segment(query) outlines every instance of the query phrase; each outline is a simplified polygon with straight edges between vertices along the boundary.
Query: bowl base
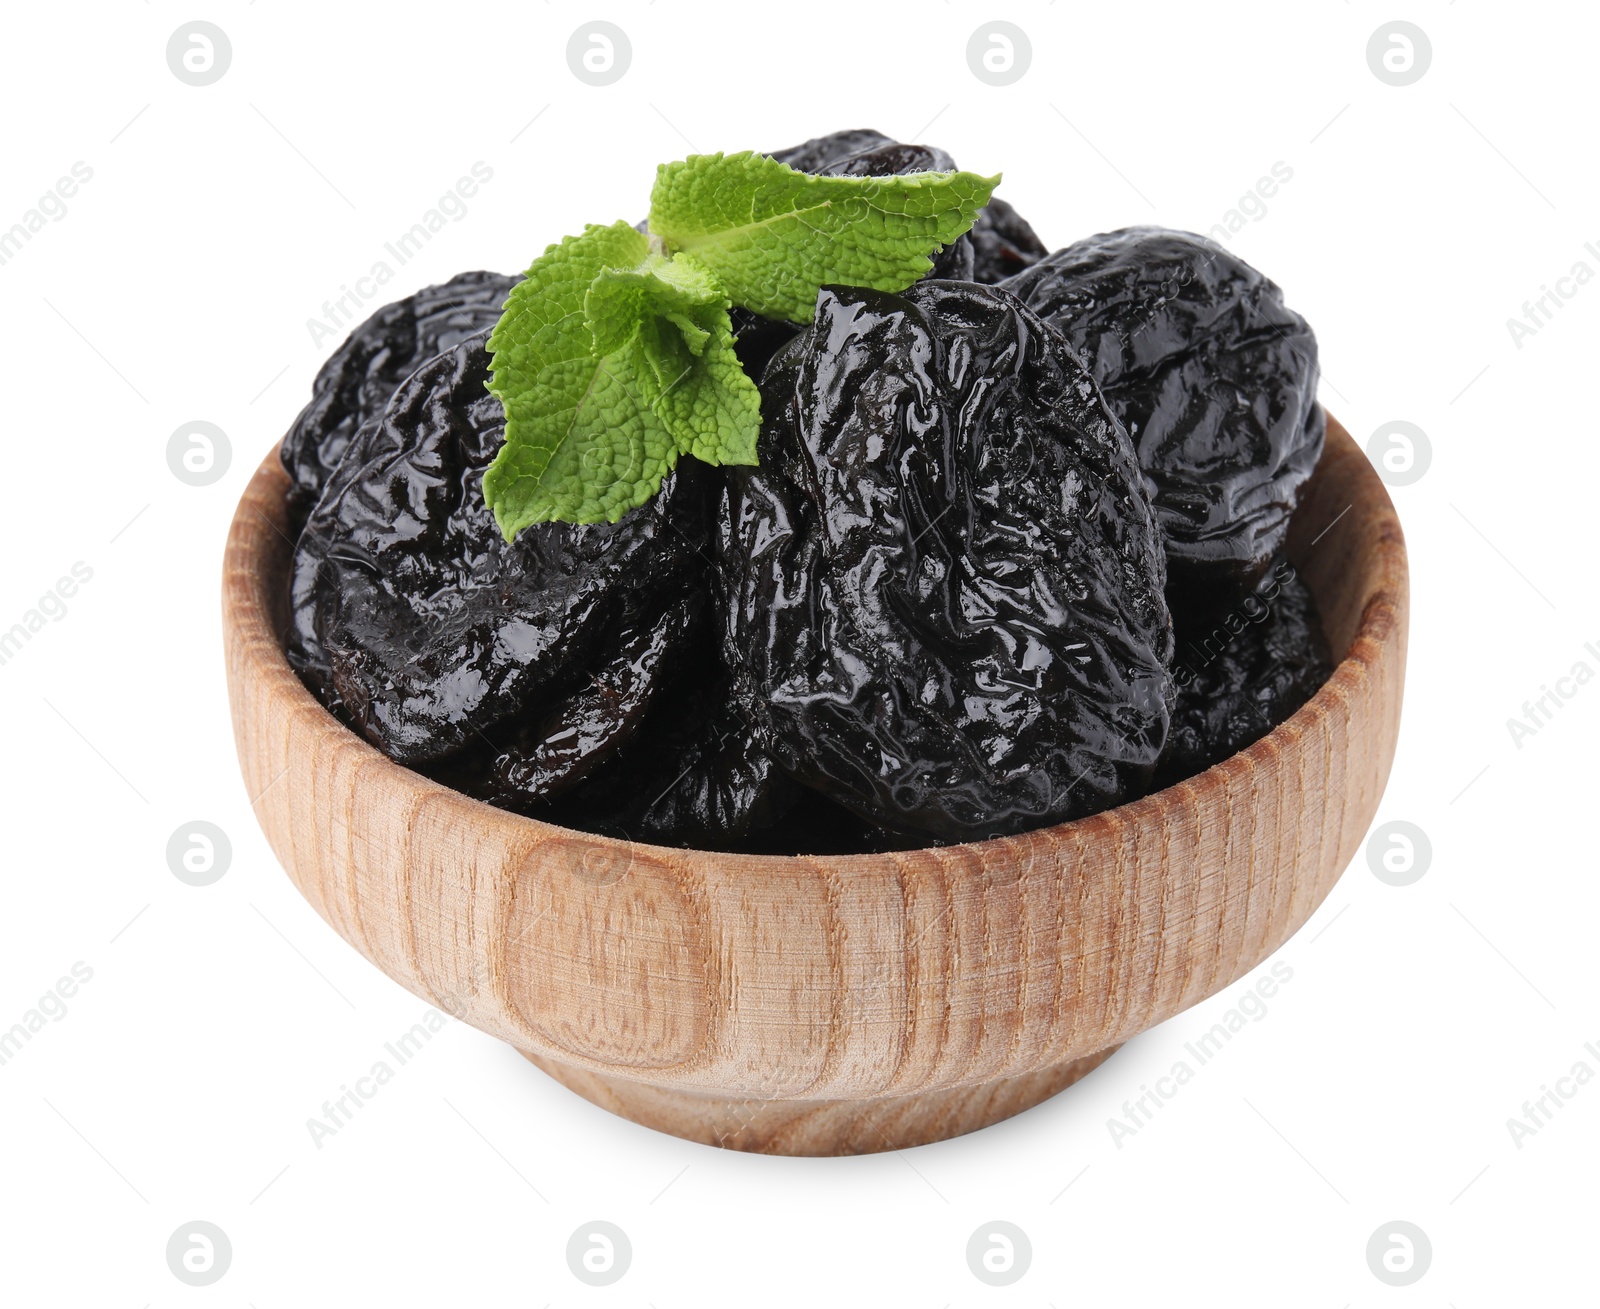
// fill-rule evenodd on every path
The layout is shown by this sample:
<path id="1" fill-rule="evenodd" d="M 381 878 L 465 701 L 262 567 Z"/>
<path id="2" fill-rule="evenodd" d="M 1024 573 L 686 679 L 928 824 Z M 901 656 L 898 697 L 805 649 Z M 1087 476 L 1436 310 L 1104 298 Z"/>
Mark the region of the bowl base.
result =
<path id="1" fill-rule="evenodd" d="M 868 1099 L 814 1100 L 734 1099 L 605 1076 L 524 1051 L 524 1056 L 561 1084 L 600 1107 L 643 1126 L 708 1145 L 753 1152 L 795 1156 L 841 1156 L 895 1150 L 960 1136 L 1009 1118 L 1053 1096 L 1095 1069 L 1120 1047 L 1115 1046 L 1024 1075 L 936 1091 Z"/>

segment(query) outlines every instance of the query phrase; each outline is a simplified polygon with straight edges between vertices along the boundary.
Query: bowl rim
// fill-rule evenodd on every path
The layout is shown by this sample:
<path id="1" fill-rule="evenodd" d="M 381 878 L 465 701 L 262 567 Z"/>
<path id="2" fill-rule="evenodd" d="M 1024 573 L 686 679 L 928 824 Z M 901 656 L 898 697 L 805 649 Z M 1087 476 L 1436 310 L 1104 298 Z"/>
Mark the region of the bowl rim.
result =
<path id="1" fill-rule="evenodd" d="M 414 794 L 444 794 L 479 809 L 486 824 L 506 824 L 542 841 L 555 838 L 676 858 L 734 864 L 743 869 L 791 866 L 795 860 L 820 861 L 843 868 L 883 867 L 885 863 L 934 851 L 983 858 L 1025 841 L 1069 839 L 1107 825 L 1132 825 L 1198 793 L 1224 788 L 1291 748 L 1316 720 L 1351 702 L 1352 694 L 1369 681 L 1399 629 L 1402 642 L 1409 585 L 1408 559 L 1399 518 L 1385 492 L 1373 539 L 1361 552 L 1362 559 L 1371 558 L 1381 578 L 1368 594 L 1345 651 L 1330 676 L 1307 702 L 1251 745 L 1197 773 L 1113 807 L 1064 822 L 980 840 L 873 853 L 750 853 L 658 844 L 587 831 L 506 810 L 443 784 L 395 761 L 332 714 L 290 668 L 274 611 L 282 607 L 268 592 L 283 579 L 268 554 L 248 540 L 269 540 L 247 520 L 247 509 L 268 525 L 292 553 L 293 544 L 281 524 L 263 513 L 256 499 L 282 512 L 291 483 L 280 462 L 277 441 L 251 476 L 229 525 L 223 573 L 224 636 L 245 648 L 269 646 L 276 656 L 271 672 L 282 683 L 292 710 L 319 716 L 324 730 L 330 727 L 388 779 L 395 768 Z M 1313 480 L 1330 460 L 1366 459 L 1346 429 L 1328 413 L 1326 441 Z M 1348 508 L 1319 532 L 1312 545 L 1334 528 Z M 241 575 L 247 584 L 237 588 L 230 584 Z"/>

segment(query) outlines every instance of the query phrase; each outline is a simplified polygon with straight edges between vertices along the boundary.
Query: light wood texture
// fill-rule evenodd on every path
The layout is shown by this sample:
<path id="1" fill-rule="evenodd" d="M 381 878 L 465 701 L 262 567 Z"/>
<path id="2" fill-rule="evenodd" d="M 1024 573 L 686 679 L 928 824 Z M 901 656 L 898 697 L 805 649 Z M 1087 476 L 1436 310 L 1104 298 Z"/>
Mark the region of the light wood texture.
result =
<path id="1" fill-rule="evenodd" d="M 260 824 L 294 883 L 333 929 L 384 972 L 418 995 L 517 1047 L 549 1074 L 598 1105 L 651 1127 L 712 1144 L 787 1154 L 837 1154 L 896 1148 L 962 1134 L 1017 1113 L 1071 1084 L 1129 1038 L 1226 987 L 1276 950 L 1314 912 L 1360 845 L 1388 776 L 1398 729 L 1405 658 L 1408 581 L 1402 533 L 1383 486 L 1346 431 L 1331 421 L 1327 450 L 1294 523 L 1289 552 L 1316 595 L 1340 667 L 1314 700 L 1259 743 L 1201 775 L 1111 812 L 1014 838 L 892 855 L 837 857 L 745 856 L 633 845 L 517 817 L 460 795 L 391 762 L 332 718 L 293 676 L 280 649 L 289 543 L 282 532 L 285 479 L 273 454 L 254 476 L 232 524 L 224 563 L 223 604 L 228 681 L 241 769 Z"/>

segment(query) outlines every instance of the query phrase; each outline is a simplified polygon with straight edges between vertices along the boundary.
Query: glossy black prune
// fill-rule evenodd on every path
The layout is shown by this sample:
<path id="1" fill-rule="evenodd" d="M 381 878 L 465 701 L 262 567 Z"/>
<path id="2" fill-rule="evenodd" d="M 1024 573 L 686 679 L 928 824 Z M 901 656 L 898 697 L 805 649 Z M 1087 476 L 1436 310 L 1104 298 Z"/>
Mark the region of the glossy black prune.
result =
<path id="1" fill-rule="evenodd" d="M 1316 401 L 1318 371 L 1316 338 L 1303 318 L 1285 306 L 1279 287 L 1236 256 L 1192 234 L 1153 228 L 1133 228 L 1088 238 L 1042 259 L 1003 284 L 1065 335 L 1087 362 L 1112 409 L 1127 427 L 1153 491 L 1156 512 L 1166 538 L 1176 600 L 1190 584 L 1239 592 L 1259 576 L 1282 545 L 1298 495 L 1321 455 L 1326 420 Z"/>
<path id="2" fill-rule="evenodd" d="M 764 377 L 760 468 L 732 470 L 718 521 L 718 554 L 725 590 L 724 657 L 733 673 L 735 698 L 761 740 L 793 777 L 885 826 L 953 840 L 1008 833 L 1102 809 L 1143 791 L 1166 737 L 1171 641 L 1159 534 L 1129 440 L 1063 339 L 1004 290 L 967 283 L 928 281 L 895 295 L 850 288 L 823 288 L 812 326 L 775 356 Z"/>
<path id="3" fill-rule="evenodd" d="M 636 771 L 641 789 L 629 812 L 640 840 L 697 848 L 723 850 L 747 848 L 750 837 L 775 822 L 797 795 L 797 788 L 755 740 L 747 723 L 724 699 L 718 703 L 700 702 L 693 713 L 681 714 L 658 736 L 637 740 L 633 753 L 640 757 L 653 750 L 647 767 Z M 726 678 L 719 680 L 719 688 L 726 694 Z"/>
<path id="4" fill-rule="evenodd" d="M 693 590 L 652 617 L 631 623 L 615 636 L 596 673 L 564 697 L 546 695 L 535 709 L 502 721 L 443 764 L 434 775 L 461 790 L 495 804 L 537 816 L 546 811 L 550 800 L 602 770 L 638 731 L 680 647 L 683 632 L 702 623 L 706 597 Z"/>
<path id="5" fill-rule="evenodd" d="M 746 374 L 753 379 L 759 380 L 773 354 L 797 334 L 800 328 L 786 321 L 764 317 L 740 306 L 730 308 L 730 321 L 735 337 L 735 351 Z"/>
<path id="6" fill-rule="evenodd" d="M 974 259 L 971 280 L 988 284 L 998 283 L 1032 265 L 1047 254 L 1047 249 L 1031 227 L 1007 201 L 992 196 L 987 206 L 979 212 L 967 238 L 973 249 Z"/>
<path id="7" fill-rule="evenodd" d="M 1332 674 L 1334 666 L 1311 593 L 1287 560 L 1280 557 L 1257 588 L 1237 604 L 1179 620 L 1174 668 L 1177 697 L 1167 746 L 1159 765 L 1155 786 L 1166 786 L 1197 773 L 1253 744 L 1306 703 Z"/>
<path id="8" fill-rule="evenodd" d="M 687 467 L 667 477 L 658 496 L 614 525 L 541 524 L 506 544 L 482 498 L 482 474 L 503 441 L 504 417 L 499 401 L 487 393 L 487 332 L 423 364 L 394 393 L 379 420 L 362 427 L 309 518 L 295 552 L 290 660 L 305 680 L 391 758 L 407 763 L 437 760 L 486 741 L 484 734 L 512 716 L 559 714 L 551 698 L 619 654 L 629 633 L 654 626 L 663 607 L 705 584 L 705 470 Z"/>
<path id="9" fill-rule="evenodd" d="M 379 309 L 356 328 L 326 362 L 313 382 L 313 396 L 284 437 L 279 456 L 291 479 L 290 510 L 292 525 L 297 531 L 358 429 L 378 416 L 400 383 L 421 363 L 494 326 L 510 288 L 522 278 L 481 271 L 464 273 Z"/>
<path id="10" fill-rule="evenodd" d="M 941 171 L 956 168 L 953 158 L 940 148 L 900 143 L 869 128 L 838 132 L 769 154 L 798 171 L 831 176 L 886 176 L 919 171 Z M 1020 271 L 1046 252 L 1032 228 L 1004 201 L 994 197 L 979 213 L 970 232 L 934 254 L 927 280 L 970 280 L 993 283 Z M 737 353 L 747 373 L 758 380 L 773 354 L 800 330 L 793 324 L 762 317 L 736 305 L 731 311 Z"/>
<path id="11" fill-rule="evenodd" d="M 798 145 L 771 152 L 769 156 L 798 171 L 823 176 L 848 176 L 859 177 L 886 176 L 929 171 L 950 171 L 956 168 L 953 157 L 937 147 L 902 143 L 872 129 L 847 129 L 808 140 Z"/>
<path id="12" fill-rule="evenodd" d="M 792 147 L 770 152 L 768 156 L 801 172 L 827 176 L 887 176 L 901 173 L 954 169 L 954 160 L 939 148 L 899 143 L 871 129 L 852 129 L 818 137 Z M 738 356 L 747 374 L 758 380 L 773 354 L 801 330 L 793 323 L 764 317 L 736 305 L 730 312 Z M 973 261 L 971 244 L 958 241 L 935 254 L 931 276 L 961 278 L 971 276 Z"/>
<path id="13" fill-rule="evenodd" d="M 851 129 L 813 139 L 770 155 L 798 171 L 827 176 L 888 176 L 924 171 L 947 171 L 956 169 L 954 158 L 940 148 L 899 142 L 871 129 Z M 1047 251 L 1028 223 L 1005 201 L 993 197 L 987 207 L 980 211 L 970 231 L 934 255 L 928 279 L 996 282 L 1025 268 Z"/>
<path id="14" fill-rule="evenodd" d="M 563 801 L 556 820 L 616 836 L 653 843 L 717 850 L 750 849 L 752 835 L 770 826 L 794 803 L 799 791 L 758 743 L 749 724 L 732 703 L 714 632 L 706 643 L 692 643 L 679 661 L 679 672 L 658 695 L 641 730 L 620 749 L 616 763 Z"/>

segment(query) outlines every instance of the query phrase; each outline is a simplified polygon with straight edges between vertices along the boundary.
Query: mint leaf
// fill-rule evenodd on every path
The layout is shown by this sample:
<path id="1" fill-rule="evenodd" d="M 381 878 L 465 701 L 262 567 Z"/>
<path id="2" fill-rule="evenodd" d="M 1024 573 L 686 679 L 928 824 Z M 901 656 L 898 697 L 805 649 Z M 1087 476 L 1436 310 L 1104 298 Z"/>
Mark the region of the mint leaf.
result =
<path id="1" fill-rule="evenodd" d="M 635 362 L 643 360 L 653 413 L 666 427 L 679 449 L 711 464 L 755 464 L 760 402 L 759 390 L 744 372 L 734 352 L 728 298 L 714 277 L 689 256 L 666 256 L 654 250 L 634 269 L 607 269 L 598 275 L 586 295 L 585 312 L 596 355 L 626 349 L 632 331 Z"/>
<path id="2" fill-rule="evenodd" d="M 929 271 L 931 254 L 965 233 L 999 181 L 964 172 L 926 173 L 883 178 L 818 178 L 749 152 L 695 157 L 658 169 L 648 237 L 623 223 L 592 227 L 547 249 L 513 290 L 490 340 L 493 394 L 500 399 L 507 417 L 504 444 L 484 476 L 484 495 L 507 539 L 534 522 L 611 522 L 651 498 L 683 453 L 713 464 L 755 464 L 760 394 L 737 360 L 729 313 L 733 301 L 769 316 L 808 322 L 820 285 L 836 282 L 898 292 Z"/>
<path id="3" fill-rule="evenodd" d="M 1000 180 L 965 172 L 919 173 L 887 177 L 825 177 L 801 173 L 762 154 L 698 155 L 658 168 L 648 226 L 671 249 L 688 255 L 712 273 L 733 302 L 768 316 L 808 323 L 821 285 L 839 283 L 900 292 L 929 271 L 931 254 L 966 232 Z"/>
<path id="4" fill-rule="evenodd" d="M 698 338 L 693 353 L 700 354 L 708 334 L 692 321 L 695 312 L 712 306 L 726 310 L 729 301 L 714 278 L 690 258 L 670 258 L 652 250 L 635 268 L 601 270 L 585 294 L 585 316 L 592 335 L 594 353 L 601 355 L 617 348 L 645 317 L 656 313 L 677 323 L 687 339 Z"/>
<path id="5" fill-rule="evenodd" d="M 667 258 L 643 235 L 621 221 L 609 227 L 594 226 L 547 249 L 513 290 L 489 342 L 492 359 L 491 392 L 500 399 L 507 415 L 505 443 L 484 475 L 484 496 L 507 540 L 532 523 L 554 520 L 584 523 L 614 521 L 651 498 L 683 452 L 713 463 L 754 463 L 760 397 L 735 356 L 727 298 L 711 275 L 691 259 Z"/>

